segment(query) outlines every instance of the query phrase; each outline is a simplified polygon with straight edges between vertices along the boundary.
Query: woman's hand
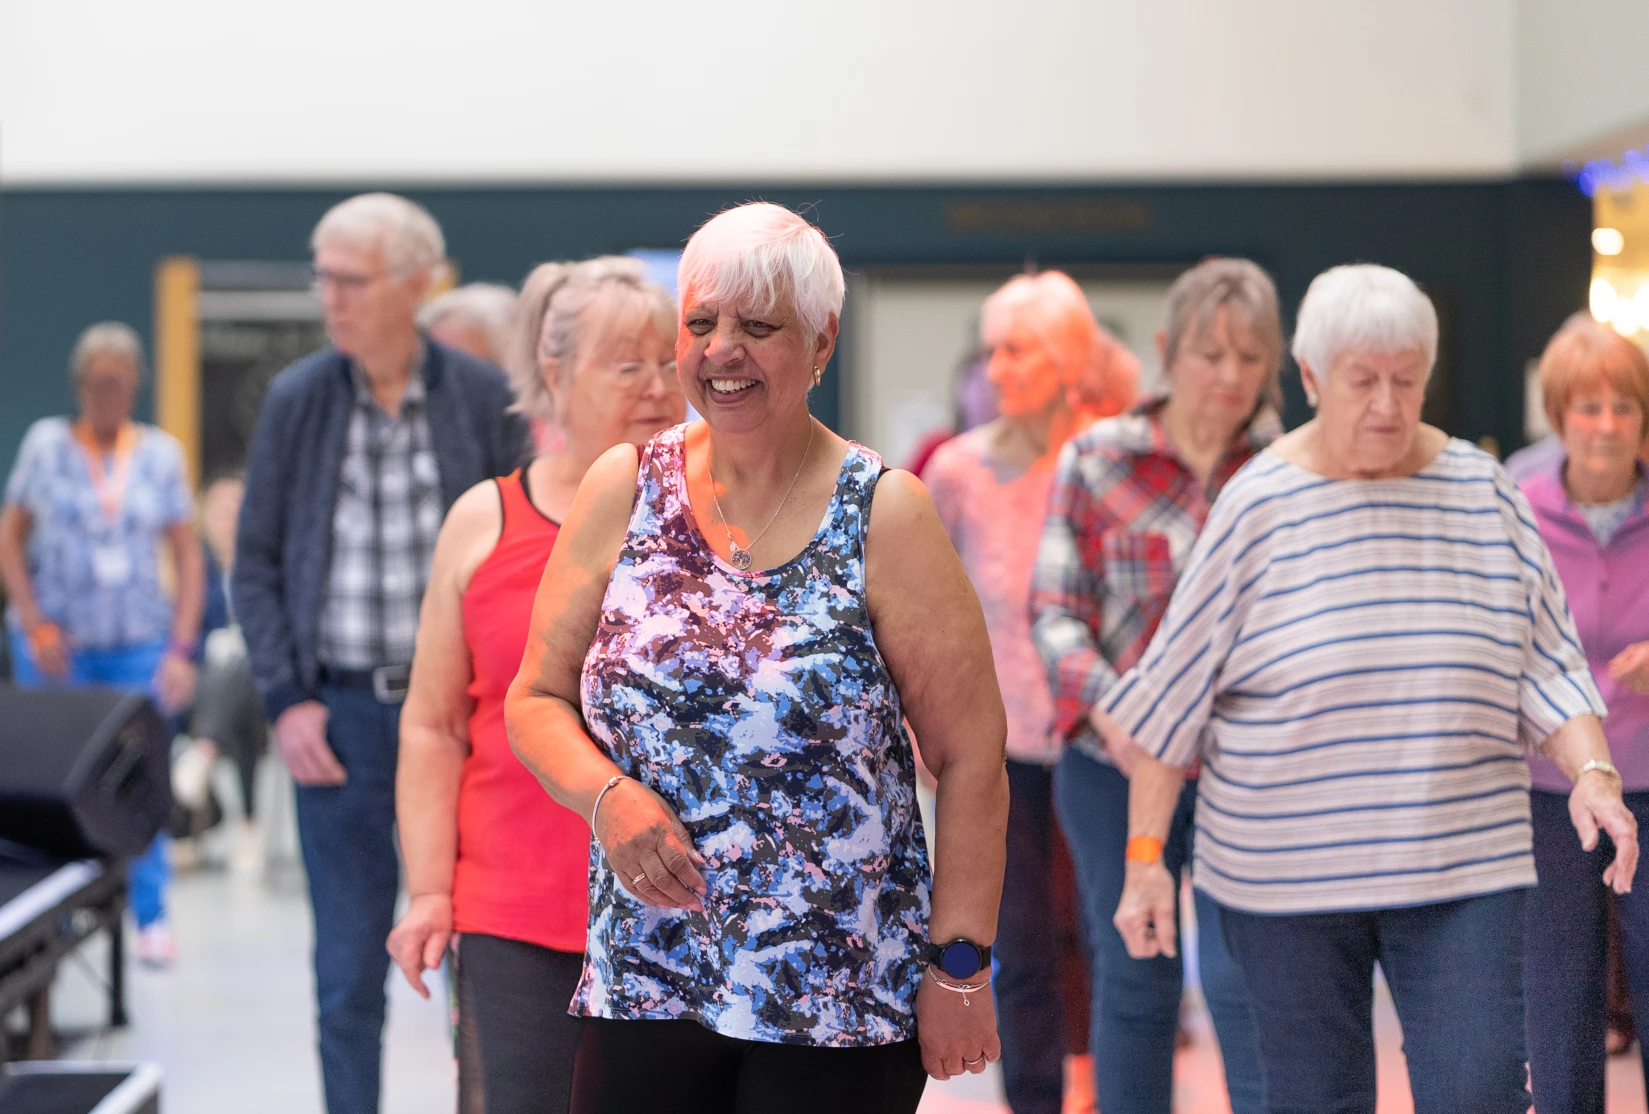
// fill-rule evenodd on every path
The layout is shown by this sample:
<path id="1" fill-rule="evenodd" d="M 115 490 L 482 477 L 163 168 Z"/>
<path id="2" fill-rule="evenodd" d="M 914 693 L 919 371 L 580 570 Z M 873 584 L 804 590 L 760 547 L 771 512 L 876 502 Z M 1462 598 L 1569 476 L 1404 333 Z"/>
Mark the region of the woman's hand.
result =
<path id="1" fill-rule="evenodd" d="M 989 981 L 965 995 L 938 986 L 924 970 L 916 1002 L 917 1031 L 925 1070 L 935 1079 L 944 1080 L 963 1073 L 978 1074 L 1000 1057 L 1001 1047 L 997 1032 L 996 1016 Z"/>
<path id="2" fill-rule="evenodd" d="M 706 893 L 707 885 L 697 868 L 705 865 L 690 836 L 668 803 L 651 789 L 633 778 L 624 778 L 600 799 L 593 833 L 625 890 L 649 905 L 703 911 L 700 895 Z"/>
<path id="3" fill-rule="evenodd" d="M 1639 853 L 1636 818 L 1623 802 L 1621 782 L 1618 777 L 1594 769 L 1580 776 L 1569 798 L 1569 811 L 1584 850 L 1589 852 L 1598 846 L 1600 830 L 1608 834 L 1616 847 L 1616 857 L 1603 873 L 1603 879 L 1618 895 L 1630 892 Z"/>
<path id="4" fill-rule="evenodd" d="M 413 990 L 426 1000 L 431 996 L 422 978 L 423 971 L 437 969 L 453 935 L 453 912 L 450 894 L 424 894 L 411 898 L 406 912 L 388 937 L 387 950 Z"/>
<path id="5" fill-rule="evenodd" d="M 1636 694 L 1649 696 L 1649 640 L 1630 645 L 1611 660 L 1608 667 L 1609 676 Z"/>
<path id="6" fill-rule="evenodd" d="M 1161 861 L 1145 863 L 1129 861 L 1126 865 L 1125 885 L 1114 919 L 1115 926 L 1121 935 L 1130 956 L 1139 959 L 1176 955 L 1177 935 L 1175 881 Z"/>
<path id="7" fill-rule="evenodd" d="M 63 680 L 70 674 L 71 661 L 66 638 L 61 629 L 55 623 L 41 622 L 28 632 L 28 641 L 36 667 L 42 674 L 55 680 Z"/>
<path id="8" fill-rule="evenodd" d="M 162 711 L 170 715 L 188 706 L 193 701 L 196 682 L 196 667 L 192 662 L 178 654 L 169 652 L 163 656 L 155 675 L 154 686 Z"/>

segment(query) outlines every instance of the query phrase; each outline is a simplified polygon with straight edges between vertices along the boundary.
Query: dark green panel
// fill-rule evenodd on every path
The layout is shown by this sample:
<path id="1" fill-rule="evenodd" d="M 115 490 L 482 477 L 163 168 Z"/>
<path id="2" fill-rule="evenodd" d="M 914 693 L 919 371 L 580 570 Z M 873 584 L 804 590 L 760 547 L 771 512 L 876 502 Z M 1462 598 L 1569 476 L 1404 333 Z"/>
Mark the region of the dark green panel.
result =
<path id="1" fill-rule="evenodd" d="M 1274 273 L 1288 317 L 1315 273 L 1338 262 L 1375 261 L 1403 269 L 1440 297 L 1454 328 L 1449 355 L 1458 380 L 1452 431 L 1472 438 L 1490 433 L 1508 448 L 1521 440 L 1521 368 L 1566 314 L 1583 306 L 1590 265 L 1590 201 L 1561 179 L 1508 182 L 1422 184 L 1157 186 L 1041 188 L 900 187 L 896 188 L 494 188 L 410 190 L 441 222 L 465 280 L 517 281 L 537 262 L 634 248 L 679 246 L 703 219 L 729 204 L 757 197 L 806 208 L 829 234 L 849 269 L 912 264 L 1184 264 L 1214 253 L 1249 255 Z M 77 332 L 102 317 L 127 320 L 147 336 L 152 328 L 152 270 L 166 254 L 190 254 L 209 260 L 306 258 L 308 234 L 322 212 L 347 192 L 334 189 L 6 189 L 0 197 L 0 461 L 9 461 L 29 420 L 70 407 L 64 360 Z M 834 364 L 824 389 L 814 394 L 823 418 L 834 423 L 841 412 Z"/>

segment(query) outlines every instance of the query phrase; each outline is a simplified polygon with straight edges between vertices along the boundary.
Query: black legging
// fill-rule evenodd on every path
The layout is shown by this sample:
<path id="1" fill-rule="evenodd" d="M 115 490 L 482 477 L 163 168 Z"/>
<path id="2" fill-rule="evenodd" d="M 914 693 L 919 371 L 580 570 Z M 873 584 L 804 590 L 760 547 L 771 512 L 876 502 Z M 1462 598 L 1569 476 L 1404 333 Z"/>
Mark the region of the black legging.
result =
<path id="1" fill-rule="evenodd" d="M 582 1021 L 566 1012 L 582 971 L 583 954 L 557 951 L 526 942 L 475 933 L 463 933 L 457 947 L 459 1114 L 565 1114 L 572 1088 L 574 1054 Z"/>
<path id="2" fill-rule="evenodd" d="M 750 1041 L 722 1036 L 693 1020 L 585 1020 L 576 1059 L 572 1114 L 627 1114 L 634 1111 L 669 1111 L 673 1114 L 833 1114 L 915 1114 L 927 1080 L 917 1040 L 867 1047 L 835 1048 Z"/>
<path id="3" fill-rule="evenodd" d="M 207 664 L 200 671 L 189 733 L 196 738 L 210 739 L 222 755 L 231 759 L 237 767 L 245 814 L 249 820 L 254 814 L 254 795 L 257 765 L 268 745 L 268 727 L 263 704 L 256 690 L 247 660 L 243 655 L 224 662 Z"/>

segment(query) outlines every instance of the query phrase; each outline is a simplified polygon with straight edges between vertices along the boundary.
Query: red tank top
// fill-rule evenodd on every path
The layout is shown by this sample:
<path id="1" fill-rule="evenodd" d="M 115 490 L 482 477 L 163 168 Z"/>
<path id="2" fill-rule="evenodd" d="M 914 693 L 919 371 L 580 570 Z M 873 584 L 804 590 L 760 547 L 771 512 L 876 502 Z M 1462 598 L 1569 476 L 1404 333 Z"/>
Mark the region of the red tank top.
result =
<path id="1" fill-rule="evenodd" d="M 458 811 L 459 842 L 453 893 L 455 929 L 521 940 L 564 952 L 583 952 L 588 918 L 589 829 L 581 817 L 552 800 L 512 752 L 506 736 L 503 705 L 507 689 L 517 674 L 526 644 L 536 589 L 560 528 L 531 505 L 522 470 L 496 481 L 501 498 L 504 525 L 496 546 L 473 575 L 462 601 L 463 629 L 472 656 L 473 676 L 469 691 L 475 705 L 469 721 L 470 754 L 462 770 Z"/>

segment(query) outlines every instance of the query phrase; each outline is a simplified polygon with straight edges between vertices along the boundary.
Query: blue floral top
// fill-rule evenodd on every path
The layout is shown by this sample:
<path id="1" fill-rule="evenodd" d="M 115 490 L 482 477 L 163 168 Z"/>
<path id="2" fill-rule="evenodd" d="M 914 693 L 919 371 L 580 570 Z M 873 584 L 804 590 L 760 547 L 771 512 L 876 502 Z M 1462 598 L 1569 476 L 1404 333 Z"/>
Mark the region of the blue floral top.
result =
<path id="1" fill-rule="evenodd" d="M 728 1037 L 845 1048 L 911 1039 L 929 907 L 929 867 L 916 801 L 913 754 L 896 689 L 872 636 L 865 596 L 864 539 L 881 458 L 851 445 L 819 533 L 799 556 L 776 569 L 743 574 L 717 556 L 702 539 L 684 490 L 684 425 L 659 434 L 642 453 L 636 505 L 582 674 L 581 699 L 591 735 L 619 766 L 669 800 L 707 862 L 705 913 L 650 907 L 627 893 L 592 844 L 591 917 L 585 966 L 571 1012 L 618 1019 L 691 1018 Z"/>
<path id="2" fill-rule="evenodd" d="M 163 529 L 192 519 L 193 505 L 186 478 L 182 448 L 174 437 L 152 426 L 139 424 L 124 496 L 117 515 L 106 517 L 95 490 L 88 461 L 68 419 L 57 417 L 38 420 L 27 431 L 5 490 L 5 503 L 22 506 L 34 520 L 27 551 L 30 578 L 43 616 L 61 627 L 77 649 L 115 649 L 152 643 L 169 637 L 173 605 L 159 582 L 158 557 Z"/>

